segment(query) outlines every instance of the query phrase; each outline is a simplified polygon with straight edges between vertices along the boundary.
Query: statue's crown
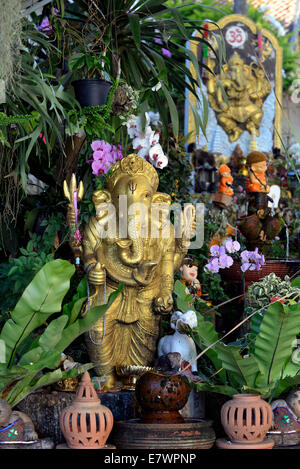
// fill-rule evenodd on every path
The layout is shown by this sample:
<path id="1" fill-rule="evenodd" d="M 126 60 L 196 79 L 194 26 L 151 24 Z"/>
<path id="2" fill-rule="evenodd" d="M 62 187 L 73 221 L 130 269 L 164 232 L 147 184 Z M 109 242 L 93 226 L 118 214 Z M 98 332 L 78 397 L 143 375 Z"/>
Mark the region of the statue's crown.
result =
<path id="1" fill-rule="evenodd" d="M 158 175 L 154 167 L 148 162 L 134 153 L 132 153 L 118 161 L 110 170 L 106 178 L 106 185 L 109 191 L 112 190 L 119 179 L 126 174 L 130 176 L 136 176 L 138 175 L 146 177 L 155 192 L 156 191 L 159 183 Z"/>
<path id="2" fill-rule="evenodd" d="M 244 63 L 243 60 L 239 54 L 235 51 L 233 55 L 231 57 L 228 62 L 230 64 L 242 64 Z"/>

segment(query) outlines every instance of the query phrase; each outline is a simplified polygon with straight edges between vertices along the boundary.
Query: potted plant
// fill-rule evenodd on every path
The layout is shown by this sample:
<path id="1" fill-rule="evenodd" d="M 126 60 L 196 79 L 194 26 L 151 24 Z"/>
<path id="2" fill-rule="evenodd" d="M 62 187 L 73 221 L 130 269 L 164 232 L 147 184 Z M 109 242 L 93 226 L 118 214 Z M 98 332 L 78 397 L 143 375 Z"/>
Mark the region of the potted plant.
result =
<path id="1" fill-rule="evenodd" d="M 100 106 L 105 104 L 106 102 L 109 91 L 112 85 L 112 82 L 105 79 L 108 73 L 104 70 L 109 66 L 109 61 L 107 57 L 100 55 L 95 55 L 82 52 L 81 53 L 77 53 L 71 56 L 68 63 L 71 71 L 75 72 L 79 71 L 82 77 L 72 82 L 74 89 L 76 98 L 82 107 L 93 106 Z"/>
<path id="2" fill-rule="evenodd" d="M 57 259 L 46 263 L 36 275 L 24 291 L 8 319 L 3 326 L 0 335 L 0 396 L 7 401 L 13 407 L 35 390 L 69 377 L 73 377 L 92 367 L 92 362 L 67 371 L 62 371 L 59 367 L 62 352 L 80 335 L 88 330 L 107 309 L 117 296 L 119 291 L 111 295 L 107 304 L 90 309 L 89 314 L 84 317 L 80 318 L 80 311 L 87 297 L 76 294 L 70 302 L 65 304 L 62 313 L 54 319 L 49 321 L 50 316 L 60 312 L 63 299 L 70 288 L 70 280 L 75 271 L 75 266 L 62 259 Z"/>
<path id="3" fill-rule="evenodd" d="M 259 330 L 254 340 L 243 345 L 223 343 L 211 323 L 198 316 L 198 326 L 193 331 L 193 338 L 202 351 L 198 357 L 205 355 L 215 370 L 209 377 L 202 374 L 203 382 L 192 383 L 198 391 L 206 391 L 218 393 L 232 397 L 241 394 L 245 394 L 245 398 L 237 397 L 239 403 L 248 400 L 252 406 L 252 410 L 235 411 L 231 410 L 232 415 L 239 416 L 239 423 L 235 417 L 233 432 L 240 435 L 244 441 L 251 438 L 248 431 L 252 432 L 254 442 L 258 443 L 257 438 L 263 440 L 262 435 L 266 433 L 271 424 L 269 417 L 266 420 L 264 428 L 255 429 L 256 417 L 259 413 L 268 417 L 271 410 L 261 410 L 255 411 L 256 404 L 260 399 L 249 398 L 249 394 L 259 396 L 270 401 L 285 392 L 291 387 L 300 384 L 299 365 L 293 361 L 293 343 L 300 331 L 300 303 L 296 304 L 292 299 L 286 304 L 277 301 L 269 305 L 261 322 Z M 221 413 L 222 423 L 226 425 L 225 431 L 232 435 L 231 430 L 227 428 L 228 420 L 228 408 L 236 404 L 231 402 L 230 404 L 224 404 L 224 409 Z M 260 310 L 256 310 L 252 315 L 251 321 L 255 314 L 259 314 Z M 246 409 L 243 403 L 236 407 Z M 241 428 L 236 428 L 237 424 L 241 424 Z M 261 402 L 258 407 L 261 409 Z"/>

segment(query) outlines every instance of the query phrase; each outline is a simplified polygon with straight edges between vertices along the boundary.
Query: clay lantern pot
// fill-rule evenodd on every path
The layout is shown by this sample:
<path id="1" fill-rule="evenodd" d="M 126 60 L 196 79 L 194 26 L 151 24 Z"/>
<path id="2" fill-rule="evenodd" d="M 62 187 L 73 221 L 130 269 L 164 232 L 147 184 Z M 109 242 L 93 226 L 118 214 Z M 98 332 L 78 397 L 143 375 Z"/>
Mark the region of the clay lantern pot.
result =
<path id="1" fill-rule="evenodd" d="M 221 413 L 221 421 L 224 429 L 232 444 L 238 444 L 240 448 L 243 444 L 245 448 L 262 443 L 265 440 L 266 434 L 272 423 L 272 408 L 266 401 L 262 400 L 260 395 L 252 394 L 235 394 L 232 399 L 228 401 L 222 406 Z"/>
<path id="2" fill-rule="evenodd" d="M 179 412 L 185 405 L 188 399 L 190 391 L 188 380 L 184 375 L 177 372 L 150 371 L 141 376 L 137 381 L 136 386 L 136 397 L 143 410 L 143 415 L 141 419 L 141 423 L 183 423 L 184 419 Z"/>
<path id="3" fill-rule="evenodd" d="M 60 419 L 60 424 L 62 432 L 66 440 L 68 447 L 74 449 L 99 449 L 104 448 L 105 444 L 113 426 L 113 414 L 109 409 L 101 404 L 90 378 L 89 373 L 86 371 L 83 376 L 76 393 L 76 396 L 72 404 L 63 410 Z"/>
<path id="4" fill-rule="evenodd" d="M 258 239 L 260 233 L 262 228 L 262 224 L 260 220 L 256 214 L 252 214 L 252 215 L 245 217 L 241 218 L 238 223 L 238 227 L 241 232 L 245 238 L 249 241 L 253 241 Z"/>

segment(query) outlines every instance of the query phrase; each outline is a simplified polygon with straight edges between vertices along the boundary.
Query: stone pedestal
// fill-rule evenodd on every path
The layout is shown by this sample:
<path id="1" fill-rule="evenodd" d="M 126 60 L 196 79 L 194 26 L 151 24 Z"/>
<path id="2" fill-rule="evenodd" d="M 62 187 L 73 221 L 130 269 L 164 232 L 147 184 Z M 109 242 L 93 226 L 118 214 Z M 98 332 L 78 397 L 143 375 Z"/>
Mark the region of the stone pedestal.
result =
<path id="1" fill-rule="evenodd" d="M 127 421 L 118 422 L 114 425 L 111 437 L 112 443 L 116 445 L 117 449 L 176 449 L 180 450 L 187 449 L 210 449 L 214 444 L 216 436 L 212 426 L 212 421 L 199 419 L 188 419 L 183 423 L 141 423 L 139 419 L 135 419 Z"/>
<path id="2" fill-rule="evenodd" d="M 60 416 L 63 409 L 71 404 L 75 397 L 75 393 L 71 392 L 55 392 L 51 393 L 37 392 L 29 395 L 18 404 L 17 409 L 27 414 L 31 417 L 39 437 L 44 438 L 48 437 L 54 442 L 55 446 L 66 443 L 60 428 Z M 114 417 L 114 421 L 134 419 L 140 416 L 135 397 L 134 391 L 122 391 L 117 393 L 97 393 L 102 404 L 109 408 L 112 412 Z"/>

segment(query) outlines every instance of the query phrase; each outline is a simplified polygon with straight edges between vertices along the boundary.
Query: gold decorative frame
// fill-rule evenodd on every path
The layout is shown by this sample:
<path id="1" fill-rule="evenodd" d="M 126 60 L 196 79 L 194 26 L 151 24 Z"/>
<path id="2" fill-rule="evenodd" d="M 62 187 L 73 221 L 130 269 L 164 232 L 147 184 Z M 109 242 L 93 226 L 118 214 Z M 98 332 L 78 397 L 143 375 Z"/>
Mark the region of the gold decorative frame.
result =
<path id="1" fill-rule="evenodd" d="M 276 148 L 281 148 L 281 118 L 282 96 L 282 48 L 280 47 L 276 38 L 270 31 L 261 27 L 262 35 L 270 41 L 276 53 L 275 72 L 275 111 L 274 126 L 273 143 Z M 224 17 L 215 24 L 211 23 L 209 30 L 212 31 L 219 29 L 223 29 L 229 23 L 238 21 L 247 25 L 253 34 L 257 33 L 257 28 L 255 23 L 247 17 L 237 14 L 233 14 Z M 195 125 L 193 115 L 188 106 L 187 105 L 188 119 L 188 124 L 187 133 L 190 133 L 188 143 L 194 142 L 196 134 L 195 129 Z M 197 58 L 198 56 L 198 50 L 199 42 L 195 41 L 191 37 L 190 42 L 190 49 Z M 187 100 L 196 108 L 197 97 L 190 91 L 187 92 Z M 196 80 L 196 72 L 191 60 L 190 62 L 190 71 Z M 200 37 L 198 30 L 195 37 Z"/>

